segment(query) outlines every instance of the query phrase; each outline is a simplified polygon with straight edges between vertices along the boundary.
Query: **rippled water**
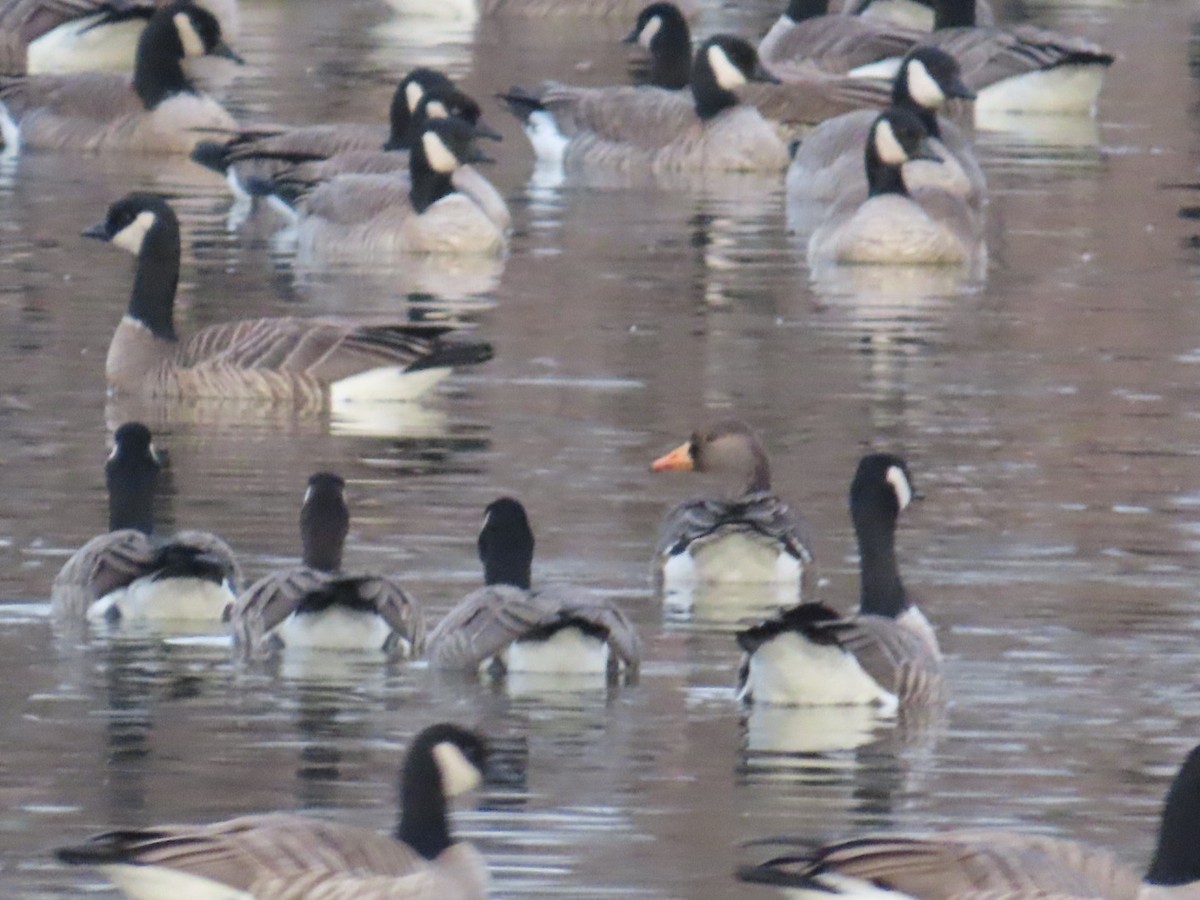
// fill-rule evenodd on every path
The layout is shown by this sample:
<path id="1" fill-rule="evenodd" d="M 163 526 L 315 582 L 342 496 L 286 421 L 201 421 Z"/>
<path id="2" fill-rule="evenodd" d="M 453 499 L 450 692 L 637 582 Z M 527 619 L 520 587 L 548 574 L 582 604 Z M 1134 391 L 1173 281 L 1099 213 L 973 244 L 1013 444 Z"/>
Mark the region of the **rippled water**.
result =
<path id="1" fill-rule="evenodd" d="M 812 283 L 787 228 L 779 183 L 741 179 L 689 186 L 548 184 L 532 178 L 529 148 L 498 104 L 485 103 L 487 119 L 507 133 L 491 176 L 511 203 L 518 232 L 503 266 L 316 271 L 297 264 L 261 216 L 230 233 L 223 182 L 190 164 L 40 154 L 0 164 L 0 723 L 0 893 L 9 898 L 107 894 L 96 874 L 57 866 L 47 850 L 102 828 L 302 807 L 332 818 L 386 827 L 394 816 L 394 774 L 407 739 L 426 723 L 447 718 L 479 725 L 497 741 L 502 773 L 455 822 L 487 855 L 499 895 L 686 897 L 767 896 L 732 880 L 733 867 L 758 855 L 741 842 L 782 832 L 829 838 L 862 829 L 1017 824 L 1109 845 L 1137 866 L 1147 858 L 1164 785 L 1198 734 L 1200 427 L 1195 403 L 1200 357 L 1196 222 L 1176 215 L 1196 197 L 1161 184 L 1195 180 L 1197 83 L 1189 70 L 1188 3 L 1027 8 L 1041 20 L 1100 37 L 1123 57 L 1109 77 L 1098 122 L 1009 122 L 1021 131 L 980 134 L 991 187 L 990 270 L 984 283 L 867 272 Z M 537 579 L 568 580 L 618 598 L 644 630 L 648 656 L 638 685 L 572 694 L 514 682 L 507 690 L 433 678 L 420 664 L 388 670 L 354 661 L 320 673 L 288 663 L 267 671 L 234 666 L 221 643 L 114 635 L 83 640 L 51 632 L 44 598 L 61 560 L 106 521 L 101 466 L 109 427 L 135 414 L 148 420 L 171 451 L 174 523 L 211 527 L 230 539 L 253 577 L 297 554 L 296 511 L 307 474 L 332 467 L 347 476 L 354 519 L 348 562 L 400 570 L 435 617 L 479 580 L 473 545 L 484 503 L 507 491 L 527 501 L 538 537 Z M 857 590 L 845 492 L 858 455 L 869 446 L 905 452 L 927 500 L 904 518 L 899 541 L 906 579 L 941 632 L 953 697 L 929 717 L 879 722 L 855 710 L 742 712 L 730 688 L 738 654 L 726 626 L 670 618 L 650 592 L 647 562 L 661 511 L 695 485 L 647 472 L 647 462 L 708 417 L 734 409 L 765 433 L 778 487 L 813 523 L 830 602 L 849 609 Z M 218 406 L 106 408 L 101 361 L 131 284 L 125 255 L 77 236 L 133 187 L 171 192 L 186 228 L 180 328 L 242 316 L 449 306 L 498 347 L 490 365 L 455 379 L 404 423 L 327 421 Z M 398 75 L 419 62 L 445 66 L 477 96 L 547 76 L 599 84 L 625 77 L 624 23 L 503 20 L 444 25 L 391 19 L 382 4 L 247 3 L 239 48 L 253 64 L 228 87 L 229 105 L 247 121 L 376 120 Z M 774 11 L 761 3 L 705 17 L 705 27 L 764 28 Z"/>

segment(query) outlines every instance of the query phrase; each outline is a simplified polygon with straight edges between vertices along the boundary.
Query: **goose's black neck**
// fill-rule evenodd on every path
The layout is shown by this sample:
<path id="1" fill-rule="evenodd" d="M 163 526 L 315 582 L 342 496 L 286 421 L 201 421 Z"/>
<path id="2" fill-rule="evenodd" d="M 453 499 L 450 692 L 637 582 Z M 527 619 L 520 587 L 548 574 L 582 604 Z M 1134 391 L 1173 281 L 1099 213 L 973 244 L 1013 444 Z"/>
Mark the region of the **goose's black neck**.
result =
<path id="1" fill-rule="evenodd" d="M 1155 854 L 1146 878 L 1149 883 L 1162 886 L 1174 886 L 1200 881 L 1200 849 L 1196 845 L 1196 823 L 1200 816 L 1200 746 L 1192 750 L 1169 790 L 1164 807 Z"/>
<path id="2" fill-rule="evenodd" d="M 432 747 L 422 745 L 413 749 L 405 762 L 401 782 L 401 813 L 395 836 L 431 861 L 452 845 L 447 816 L 447 803 L 442 784 L 440 771 L 432 754 Z"/>
<path id="3" fill-rule="evenodd" d="M 531 568 L 535 545 L 535 540 L 524 509 L 518 502 L 509 498 L 503 498 L 488 506 L 485 523 L 478 537 L 478 555 L 484 567 L 485 585 L 509 585 L 528 591 L 531 587 Z"/>
<path id="4" fill-rule="evenodd" d="M 313 495 L 303 504 L 300 517 L 300 526 L 303 544 L 303 562 L 306 567 L 328 572 L 336 572 L 341 569 L 344 545 L 349 525 L 349 512 L 340 493 L 314 491 Z"/>
<path id="5" fill-rule="evenodd" d="M 956 27 L 971 28 L 976 26 L 976 15 L 975 0 L 937 0 L 933 3 L 934 11 L 934 30 Z"/>
<path id="6" fill-rule="evenodd" d="M 410 160 L 410 173 L 411 181 L 410 198 L 415 211 L 419 214 L 423 212 L 434 203 L 455 191 L 450 174 L 438 172 L 432 168 L 425 154 L 422 140 L 418 137 L 412 145 Z"/>
<path id="7" fill-rule="evenodd" d="M 413 123 L 405 94 L 405 85 L 403 82 L 395 92 L 392 99 L 389 114 L 390 130 L 388 139 L 382 148 L 386 151 L 400 151 L 410 149 L 415 136 L 413 132 Z"/>
<path id="8" fill-rule="evenodd" d="M 145 236 L 139 255 L 129 308 L 129 315 L 143 324 L 157 337 L 173 342 L 178 340 L 173 323 L 173 310 L 179 274 L 180 236 L 178 227 L 160 217 Z"/>
<path id="9" fill-rule="evenodd" d="M 785 16 L 795 22 L 828 14 L 828 0 L 790 0 Z"/>
<path id="10" fill-rule="evenodd" d="M 894 503 L 874 502 L 855 497 L 852 493 L 851 510 L 860 556 L 860 608 L 863 613 L 896 617 L 909 606 L 895 556 L 895 533 L 897 514 Z"/>
<path id="11" fill-rule="evenodd" d="M 148 535 L 152 533 L 154 525 L 153 504 L 159 470 L 159 465 L 151 459 L 129 458 L 117 455 L 106 464 L 106 480 L 109 496 L 109 530 L 135 529 Z"/>
<path id="12" fill-rule="evenodd" d="M 672 90 L 684 89 L 690 84 L 692 60 L 690 31 L 686 22 L 681 16 L 679 21 L 664 25 L 651 41 L 650 49 L 651 55 L 650 81 L 653 85 Z"/>
<path id="13" fill-rule="evenodd" d="M 763 449 L 756 445 L 754 449 L 754 465 L 746 484 L 745 493 L 751 493 L 769 491 L 771 487 L 771 477 L 769 461 Z"/>
<path id="14" fill-rule="evenodd" d="M 940 140 L 941 134 L 936 111 L 917 102 L 908 89 L 907 78 L 907 72 L 896 78 L 893 88 L 892 97 L 892 105 L 910 111 L 920 119 L 930 137 Z"/>
<path id="15" fill-rule="evenodd" d="M 151 110 L 173 95 L 184 92 L 195 93 L 195 89 L 182 68 L 182 46 L 172 18 L 169 14 L 159 14 L 152 17 L 143 30 L 136 50 L 133 86 L 146 109 Z"/>
<path id="16" fill-rule="evenodd" d="M 889 194 L 907 196 L 908 192 L 900 166 L 888 163 L 881 159 L 872 137 L 868 144 L 865 154 L 866 171 L 870 197 L 879 196 Z"/>
<path id="17" fill-rule="evenodd" d="M 712 119 L 725 110 L 738 105 L 740 101 L 735 93 L 720 86 L 712 67 L 704 56 L 709 52 L 705 47 L 698 51 L 691 70 L 691 84 L 696 113 L 703 120 Z"/>

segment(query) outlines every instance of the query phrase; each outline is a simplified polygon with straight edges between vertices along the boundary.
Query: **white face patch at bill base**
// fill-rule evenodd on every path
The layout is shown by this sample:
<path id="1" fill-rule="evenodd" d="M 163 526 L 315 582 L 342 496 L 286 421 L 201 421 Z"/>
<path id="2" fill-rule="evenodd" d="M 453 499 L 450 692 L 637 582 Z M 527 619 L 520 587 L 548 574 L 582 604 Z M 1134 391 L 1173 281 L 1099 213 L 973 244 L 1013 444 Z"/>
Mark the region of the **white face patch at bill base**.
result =
<path id="1" fill-rule="evenodd" d="M 887 482 L 892 485 L 895 492 L 900 510 L 904 510 L 912 500 L 913 492 L 909 481 L 904 471 L 899 466 L 892 466 L 887 470 L 886 477 Z"/>
<path id="2" fill-rule="evenodd" d="M 418 82 L 414 81 L 408 84 L 405 88 L 405 100 L 410 112 L 415 112 L 417 107 L 424 95 L 424 90 Z"/>
<path id="3" fill-rule="evenodd" d="M 427 131 L 422 134 L 422 142 L 426 158 L 434 171 L 445 174 L 451 174 L 460 167 L 460 162 L 453 152 L 448 148 L 442 139 L 436 132 Z"/>
<path id="4" fill-rule="evenodd" d="M 730 90 L 745 85 L 747 81 L 745 74 L 736 66 L 732 63 L 722 47 L 718 45 L 708 47 L 707 54 L 708 62 L 720 87 L 726 90 Z"/>
<path id="5" fill-rule="evenodd" d="M 184 52 L 185 57 L 197 57 L 205 55 L 207 51 L 203 40 L 197 31 L 189 15 L 180 11 L 173 16 L 173 22 L 178 33 Z"/>
<path id="6" fill-rule="evenodd" d="M 656 15 L 650 19 L 638 34 L 638 44 L 646 49 L 650 49 L 651 42 L 660 30 L 663 24 L 661 16 Z"/>
<path id="7" fill-rule="evenodd" d="M 910 159 L 908 155 L 896 137 L 890 123 L 885 119 L 880 121 L 876 124 L 874 139 L 876 151 L 879 157 L 885 164 L 898 166 L 902 165 Z"/>
<path id="8" fill-rule="evenodd" d="M 457 796 L 478 786 L 482 779 L 482 774 L 478 768 L 468 760 L 459 747 L 446 740 L 435 745 L 431 750 L 440 774 L 444 794 L 448 797 Z"/>
<path id="9" fill-rule="evenodd" d="M 909 94 L 919 105 L 927 109 L 939 109 L 946 100 L 946 96 L 938 83 L 929 72 L 924 63 L 917 59 L 909 60 L 906 70 L 906 81 Z"/>
<path id="10" fill-rule="evenodd" d="M 112 237 L 111 244 L 126 250 L 136 256 L 140 254 L 146 235 L 155 224 L 157 219 L 155 213 L 148 211 L 143 211 L 137 215 L 135 219 Z"/>

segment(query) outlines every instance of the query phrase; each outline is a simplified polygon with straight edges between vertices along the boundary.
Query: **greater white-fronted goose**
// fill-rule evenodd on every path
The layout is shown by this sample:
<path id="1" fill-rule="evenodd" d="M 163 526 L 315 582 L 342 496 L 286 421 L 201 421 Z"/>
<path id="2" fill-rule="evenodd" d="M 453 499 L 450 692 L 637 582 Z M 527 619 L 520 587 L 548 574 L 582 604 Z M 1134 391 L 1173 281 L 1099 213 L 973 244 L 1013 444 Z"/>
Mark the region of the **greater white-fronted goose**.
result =
<path id="1" fill-rule="evenodd" d="M 940 696 L 942 682 L 940 650 L 932 627 L 908 595 L 901 580 L 895 556 L 896 519 L 915 495 L 906 461 L 892 454 L 869 454 L 860 461 L 850 489 L 850 508 L 860 555 L 860 604 L 857 614 L 845 618 L 821 603 L 803 603 L 736 635 L 745 655 L 738 673 L 738 695 L 749 702 L 779 705 L 876 704 L 889 713 L 903 704 L 929 703 Z"/>
<path id="2" fill-rule="evenodd" d="M 405 254 L 440 254 L 470 256 L 497 256 L 506 249 L 511 220 L 507 205 L 496 189 L 469 164 L 489 160 L 474 144 L 480 133 L 468 122 L 455 118 L 422 118 L 423 124 L 409 154 L 408 171 L 393 171 L 387 174 L 338 174 L 325 179 L 320 171 L 285 170 L 255 189 L 282 199 L 296 219 L 295 234 L 300 253 L 310 259 L 388 259 Z M 421 101 L 421 111 L 438 100 L 431 94 Z"/>
<path id="3" fill-rule="evenodd" d="M 492 677 L 507 673 L 615 675 L 623 668 L 632 675 L 640 664 L 641 644 L 635 628 L 623 612 L 611 603 L 564 587 L 530 588 L 534 538 L 524 507 L 514 498 L 504 497 L 489 504 L 478 540 L 478 553 L 484 567 L 485 586 L 466 595 L 429 634 L 428 655 L 432 668 L 475 672 L 483 669 Z"/>
<path id="4" fill-rule="evenodd" d="M 1168 790 L 1160 822 L 1157 844 L 1149 870 L 1142 877 L 1111 853 L 1072 840 L 999 831 L 951 831 L 924 836 L 905 834 L 872 834 L 820 846 L 799 846 L 795 851 L 738 871 L 740 880 L 781 888 L 792 898 L 828 898 L 841 896 L 949 900 L 956 898 L 1009 898 L 1016 900 L 1192 900 L 1200 895 L 1200 849 L 1195 838 L 1200 825 L 1200 746 L 1189 753 Z"/>
<path id="5" fill-rule="evenodd" d="M 870 130 L 864 151 L 868 188 L 867 198 L 848 194 L 830 205 L 808 241 L 808 262 L 813 269 L 828 264 L 942 265 L 979 266 L 986 257 L 982 213 L 972 208 L 966 198 L 940 187 L 922 186 L 909 189 L 903 167 L 914 160 L 926 160 L 940 165 L 942 158 L 931 146 L 922 119 L 910 111 L 893 107 L 878 116 Z"/>
<path id="6" fill-rule="evenodd" d="M 55 578 L 51 590 L 52 613 L 63 620 L 124 621 L 153 620 L 189 620 L 216 623 L 241 586 L 241 571 L 231 549 L 222 539 L 207 531 L 185 530 L 170 537 L 155 535 L 153 507 L 161 466 L 149 429 L 139 422 L 122 424 L 114 433 L 114 447 L 104 468 L 109 498 L 109 531 L 92 539 L 71 556 Z"/>
<path id="7" fill-rule="evenodd" d="M 418 603 L 393 576 L 350 572 L 342 569 L 342 557 L 350 519 L 344 493 L 345 481 L 333 472 L 318 472 L 309 478 L 300 514 L 300 529 L 303 545 L 303 564 L 269 574 L 246 589 L 229 608 L 228 615 L 236 643 L 248 653 L 255 654 L 281 649 L 371 650 L 402 657 L 420 654 L 425 646 L 425 618 Z"/>
<path id="8" fill-rule="evenodd" d="M 399 821 L 392 835 L 332 821 L 282 813 L 244 816 L 208 825 L 169 825 L 114 831 L 98 835 L 81 845 L 57 850 L 57 858 L 69 864 L 96 866 L 129 897 L 144 900 L 184 897 L 271 900 L 354 898 L 358 900 L 482 900 L 488 896 L 489 876 L 486 863 L 473 845 L 452 840 L 447 819 L 447 799 L 472 789 L 482 781 L 487 751 L 483 738 L 454 724 L 438 724 L 422 730 L 412 741 L 401 772 Z"/>
<path id="9" fill-rule="evenodd" d="M 772 78 L 759 66 L 753 46 L 738 38 L 721 35 L 706 40 L 696 52 L 690 75 L 691 94 L 651 86 L 587 88 L 548 83 L 535 91 L 515 87 L 502 97 L 524 125 L 539 161 L 563 165 L 567 169 L 667 172 L 708 171 L 781 172 L 787 165 L 789 152 L 776 130 L 760 113 L 743 103 L 738 93 L 751 81 Z"/>
<path id="10" fill-rule="evenodd" d="M 7 122 L 2 135 L 8 151 L 16 147 L 63 150 L 112 151 L 155 154 L 188 154 L 208 129 L 230 130 L 236 127 L 235 121 L 215 100 L 197 91 L 182 67 L 183 60 L 209 55 L 239 59 L 222 38 L 219 22 L 210 12 L 189 2 L 177 2 L 157 10 L 148 21 L 139 40 L 133 78 L 115 73 L 94 73 L 70 75 L 33 75 L 0 79 L 0 122 Z"/>
<path id="11" fill-rule="evenodd" d="M 668 512 L 662 523 L 655 552 L 655 573 L 658 586 L 667 592 L 707 584 L 779 583 L 794 586 L 796 600 L 809 595 L 816 585 L 816 572 L 807 525 L 772 489 L 769 460 L 760 440 L 748 424 L 738 419 L 724 419 L 693 433 L 690 439 L 652 463 L 652 471 L 693 471 L 714 473 L 728 480 L 726 494 L 685 500 Z"/>
<path id="12" fill-rule="evenodd" d="M 480 363 L 492 357 L 490 344 L 449 338 L 454 329 L 443 324 L 356 321 L 343 318 L 266 318 L 209 326 L 182 342 L 175 332 L 173 313 L 180 258 L 180 232 L 176 215 L 164 198 L 135 192 L 113 203 L 104 222 L 85 230 L 84 235 L 113 243 L 137 257 L 137 269 L 128 310 L 115 332 L 107 355 L 106 372 L 110 391 L 121 394 L 276 401 L 321 408 L 329 398 L 335 404 L 357 400 L 411 400 L 449 373 L 452 366 Z"/>
<path id="13" fill-rule="evenodd" d="M 953 123 L 939 119 L 937 112 L 949 98 L 974 99 L 974 93 L 962 82 L 960 68 L 954 58 L 937 48 L 918 46 L 906 55 L 895 78 L 891 96 L 892 106 L 909 110 L 920 117 L 929 137 L 929 145 L 942 161 L 911 160 L 902 166 L 906 187 L 936 186 L 963 197 L 976 210 L 986 201 L 986 180 L 967 138 Z M 826 120 L 805 134 L 787 171 L 788 201 L 813 202 L 855 197 L 864 202 L 869 192 L 863 151 L 879 111 L 862 109 Z"/>
<path id="14" fill-rule="evenodd" d="M 133 68 L 137 44 L 146 23 L 157 9 L 170 5 L 169 0 L 20 0 L 8 0 L 0 5 L 0 30 L 17 35 L 28 49 L 27 71 L 31 74 L 108 71 L 127 71 Z M 226 40 L 237 38 L 240 20 L 237 0 L 192 0 L 216 17 Z"/>

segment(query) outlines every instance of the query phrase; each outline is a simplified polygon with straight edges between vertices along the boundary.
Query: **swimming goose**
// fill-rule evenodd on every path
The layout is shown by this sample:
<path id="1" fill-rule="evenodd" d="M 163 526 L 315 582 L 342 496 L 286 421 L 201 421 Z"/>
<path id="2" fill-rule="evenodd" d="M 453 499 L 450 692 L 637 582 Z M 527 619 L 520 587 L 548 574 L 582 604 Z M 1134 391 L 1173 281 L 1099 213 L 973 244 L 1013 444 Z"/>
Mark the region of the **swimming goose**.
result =
<path id="1" fill-rule="evenodd" d="M 223 41 L 218 20 L 208 11 L 189 2 L 176 2 L 155 12 L 146 25 L 139 40 L 133 78 L 115 73 L 94 73 L 70 75 L 39 75 L 0 79 L 0 129 L 8 152 L 17 147 L 95 151 L 123 150 L 141 153 L 188 154 L 200 139 L 204 129 L 235 129 L 234 119 L 213 99 L 197 91 L 181 67 L 184 60 L 209 55 L 241 60 Z"/>
<path id="2" fill-rule="evenodd" d="M 812 71 L 795 80 L 778 83 L 750 83 L 739 89 L 739 96 L 743 102 L 755 107 L 765 117 L 792 129 L 815 124 L 849 111 L 869 107 L 875 109 L 888 105 L 890 86 L 878 79 L 840 77 Z M 690 30 L 684 16 L 673 3 L 657 2 L 643 10 L 633 31 L 625 40 L 639 43 L 649 51 L 651 64 L 648 83 L 665 89 L 679 89 L 689 85 L 691 60 Z"/>
<path id="3" fill-rule="evenodd" d="M 175 332 L 173 310 L 179 270 L 180 236 L 176 214 L 162 197 L 134 192 L 111 205 L 106 220 L 84 231 L 85 236 L 107 241 L 137 256 L 138 264 L 128 310 L 116 330 L 108 350 L 106 374 L 110 391 L 121 394 L 279 401 L 321 407 L 328 395 L 335 405 L 356 399 L 412 399 L 448 374 L 452 366 L 479 363 L 491 358 L 492 348 L 486 343 L 448 339 L 451 325 L 389 322 L 363 322 L 337 317 L 303 318 L 293 317 L 246 320 L 210 326 L 182 342 Z"/>
<path id="4" fill-rule="evenodd" d="M 401 15 L 415 17 L 444 18 L 473 20 L 480 16 L 522 17 L 539 19 L 572 17 L 586 20 L 607 19 L 627 20 L 635 16 L 645 0 L 448 0 L 384 0 L 388 5 Z M 693 0 L 684 0 L 683 4 L 690 16 L 698 12 L 698 4 Z"/>
<path id="5" fill-rule="evenodd" d="M 771 79 L 759 66 L 754 48 L 741 39 L 718 35 L 705 41 L 696 52 L 691 71 L 691 99 L 681 92 L 646 86 L 633 87 L 579 88 L 549 82 L 536 92 L 516 87 L 501 97 L 522 121 L 539 161 L 563 164 L 567 168 L 603 168 L 630 171 L 646 169 L 656 172 L 718 170 L 780 172 L 787 166 L 788 150 L 772 125 L 753 109 L 741 103 L 738 92 L 750 81 Z"/>
<path id="6" fill-rule="evenodd" d="M 1192 900 L 1200 895 L 1200 847 L 1195 840 L 1200 824 L 1200 746 L 1190 751 L 1168 790 L 1161 817 L 1156 849 L 1149 869 L 1143 878 L 1110 853 L 1072 840 L 997 831 L 951 831 L 925 836 L 902 834 L 874 834 L 819 846 L 804 846 L 796 851 L 738 871 L 740 880 L 783 888 L 789 897 L 825 899 L 838 896 L 916 898 L 923 900 L 949 900 L 953 898 L 1090 898 L 1104 900 Z"/>
<path id="7" fill-rule="evenodd" d="M 428 643 L 430 665 L 439 669 L 479 671 L 495 676 L 507 673 L 617 674 L 621 668 L 634 673 L 640 663 L 641 644 L 635 628 L 622 611 L 610 603 L 565 588 L 530 589 L 534 538 L 524 507 L 514 498 L 504 497 L 489 504 L 478 539 L 478 552 L 484 567 L 485 585 L 460 601 L 430 633 Z"/>
<path id="8" fill-rule="evenodd" d="M 879 115 L 871 127 L 864 154 L 868 187 L 867 199 L 850 195 L 838 199 L 828 209 L 808 241 L 808 257 L 810 269 L 825 264 L 877 264 L 932 265 L 977 264 L 985 257 L 981 216 L 963 198 L 941 188 L 925 186 L 908 189 L 903 167 L 912 160 L 928 160 L 939 164 L 942 158 L 930 147 L 928 135 L 920 118 L 907 110 L 892 108 Z"/>
<path id="9" fill-rule="evenodd" d="M 489 159 L 474 144 L 479 133 L 471 124 L 456 118 L 427 118 L 410 152 L 408 172 L 381 174 L 342 174 L 326 180 L 306 181 L 302 171 L 289 170 L 255 188 L 279 196 L 296 217 L 296 235 L 300 255 L 325 259 L 391 258 L 402 253 L 496 256 L 506 248 L 511 221 L 506 203 L 492 185 L 468 164 Z M 431 95 L 423 103 L 434 102 Z"/>
<path id="10" fill-rule="evenodd" d="M 64 863 L 96 866 L 131 899 L 158 900 L 167 897 L 253 898 L 257 900 L 288 900 L 292 898 L 355 898 L 359 900 L 482 900 L 488 895 L 489 879 L 486 861 L 470 843 L 452 841 L 447 820 L 447 799 L 473 789 L 483 778 L 487 749 L 482 737 L 453 724 L 436 724 L 421 731 L 411 742 L 400 777 L 400 818 L 393 835 L 331 821 L 283 813 L 244 816 L 207 825 L 168 825 L 103 833 L 80 845 L 59 849 L 55 855 Z"/>
<path id="11" fill-rule="evenodd" d="M 342 570 L 342 553 L 349 526 L 349 512 L 344 498 L 345 481 L 335 473 L 319 472 L 309 478 L 300 514 L 303 555 L 302 565 L 270 573 L 242 593 L 227 611 L 236 643 L 250 653 L 285 648 L 327 649 L 332 650 L 367 649 L 405 657 L 422 652 L 426 626 L 420 606 L 393 577 Z"/>
<path id="12" fill-rule="evenodd" d="M 0 6 L 0 30 L 16 33 L 28 47 L 28 72 L 32 74 L 118 70 L 130 70 L 134 63 L 136 45 L 146 22 L 156 10 L 169 4 L 164 0 L 8 0 Z M 236 38 L 239 28 L 239 12 L 236 0 L 193 0 L 216 17 L 226 38 Z"/>
<path id="13" fill-rule="evenodd" d="M 930 138 L 929 146 L 942 162 L 911 160 L 903 165 L 904 183 L 911 188 L 927 185 L 940 187 L 965 198 L 977 210 L 986 199 L 986 180 L 966 136 L 952 123 L 938 119 L 937 112 L 949 98 L 974 99 L 974 93 L 962 82 L 960 69 L 955 59 L 937 48 L 918 46 L 906 55 L 893 83 L 892 105 L 918 114 Z M 857 197 L 861 203 L 869 194 L 862 152 L 878 112 L 863 109 L 826 120 L 805 135 L 788 169 L 787 182 L 789 200 L 827 202 L 840 197 Z"/>
<path id="14" fill-rule="evenodd" d="M 154 534 L 153 504 L 161 465 L 148 427 L 132 421 L 115 429 L 113 450 L 104 468 L 109 496 L 109 531 L 92 539 L 72 555 L 55 578 L 51 590 L 52 610 L 60 618 L 115 622 L 137 620 L 205 620 L 215 624 L 241 584 L 241 571 L 227 543 L 207 531 L 185 530 L 169 538 Z"/>
<path id="15" fill-rule="evenodd" d="M 829 13 L 828 0 L 790 0 L 786 9 L 758 44 L 759 57 L 768 70 L 783 80 L 810 77 L 813 73 L 844 74 L 875 63 L 880 59 L 901 56 L 924 37 L 922 33 L 864 19 L 860 17 Z M 876 77 L 892 77 L 894 71 Z"/>
<path id="16" fill-rule="evenodd" d="M 727 495 L 686 500 L 669 511 L 663 520 L 655 553 L 655 576 L 659 589 L 670 590 L 701 584 L 780 582 L 793 585 L 796 599 L 811 593 L 815 586 L 816 571 L 806 524 L 772 491 L 768 458 L 756 434 L 744 421 L 727 418 L 693 434 L 689 440 L 652 462 L 652 472 L 683 471 L 710 472 L 729 479 Z"/>
<path id="17" fill-rule="evenodd" d="M 902 705 L 936 701 L 941 690 L 941 655 L 932 627 L 906 593 L 896 563 L 894 543 L 897 518 L 915 496 L 908 467 L 903 458 L 890 454 L 869 454 L 860 461 L 850 489 L 850 508 L 860 555 L 860 604 L 858 614 L 845 618 L 821 603 L 804 603 L 736 635 L 745 654 L 738 675 L 738 696 L 750 702 L 777 705 L 849 705 L 876 704 L 887 713 Z"/>
<path id="18" fill-rule="evenodd" d="M 193 150 L 193 160 L 226 176 L 234 196 L 245 197 L 247 180 L 269 178 L 289 165 L 299 165 L 319 179 L 347 172 L 385 173 L 408 170 L 408 151 L 425 118 L 417 113 L 425 99 L 425 117 L 459 117 L 475 126 L 480 135 L 500 140 L 500 136 L 482 122 L 482 111 L 474 99 L 457 89 L 444 74 L 423 67 L 412 70 L 399 82 L 389 107 L 389 126 L 386 131 L 378 126 L 345 123 L 278 128 L 245 129 L 222 142 L 203 141 Z"/>

